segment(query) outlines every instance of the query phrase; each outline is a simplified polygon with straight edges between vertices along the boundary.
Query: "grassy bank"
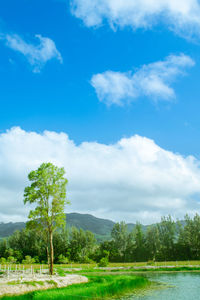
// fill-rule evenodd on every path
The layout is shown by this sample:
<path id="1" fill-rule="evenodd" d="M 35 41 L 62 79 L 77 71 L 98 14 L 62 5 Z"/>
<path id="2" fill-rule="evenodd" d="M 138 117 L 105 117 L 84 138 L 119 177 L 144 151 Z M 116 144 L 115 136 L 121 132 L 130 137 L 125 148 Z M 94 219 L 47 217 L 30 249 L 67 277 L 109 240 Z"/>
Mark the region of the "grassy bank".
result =
<path id="1" fill-rule="evenodd" d="M 119 263 L 110 263 L 109 262 L 108 267 L 112 268 L 116 268 L 125 267 L 123 268 L 132 267 L 137 267 L 156 266 L 156 267 L 163 266 L 174 266 L 178 267 L 189 266 L 195 266 L 200 267 L 200 261 L 169 261 L 157 262 L 149 261 L 151 262 L 147 262 Z M 55 268 L 57 267 L 73 269 L 76 268 L 89 269 L 97 267 L 97 263 L 84 264 L 76 263 L 70 263 L 68 264 L 54 264 Z M 48 269 L 48 265 L 46 264 L 32 264 L 34 270 L 40 270 L 41 265 L 43 269 Z M 31 265 L 30 264 L 26 264 L 22 265 L 23 264 L 17 264 L 17 268 L 20 269 L 24 268 L 25 270 L 30 269 Z M 5 268 L 5 266 L 9 266 L 11 270 L 15 270 L 16 268 L 16 264 L 1 264 L 1 267 Z"/>
<path id="2" fill-rule="evenodd" d="M 114 297 L 118 297 L 126 293 L 132 292 L 136 291 L 140 289 L 149 287 L 152 284 L 146 278 L 132 275 L 126 276 L 121 275 L 113 276 L 106 275 L 104 276 L 89 276 L 89 282 L 85 284 L 81 284 L 69 286 L 65 288 L 47 290 L 45 291 L 38 291 L 18 296 L 5 296 L 0 299 L 3 300 L 9 300 L 13 299 L 20 300 L 52 300 L 50 299 L 59 300 L 64 300 L 69 299 L 73 300 L 88 299 L 102 299 Z"/>
<path id="3" fill-rule="evenodd" d="M 143 267 L 139 268 L 119 269 L 86 269 L 79 271 L 73 271 L 74 274 L 79 274 L 86 275 L 84 274 L 98 273 L 100 274 L 105 273 L 103 274 L 110 273 L 129 273 L 148 272 L 188 272 L 195 271 L 200 272 L 200 267 L 192 267 L 186 266 L 180 267 L 176 266 L 178 267 L 154 267 L 156 268 L 151 267 L 147 268 Z M 73 272 L 67 271 L 65 272 L 62 270 L 65 274 L 69 274 Z M 60 272 L 59 270 L 58 273 Z"/>

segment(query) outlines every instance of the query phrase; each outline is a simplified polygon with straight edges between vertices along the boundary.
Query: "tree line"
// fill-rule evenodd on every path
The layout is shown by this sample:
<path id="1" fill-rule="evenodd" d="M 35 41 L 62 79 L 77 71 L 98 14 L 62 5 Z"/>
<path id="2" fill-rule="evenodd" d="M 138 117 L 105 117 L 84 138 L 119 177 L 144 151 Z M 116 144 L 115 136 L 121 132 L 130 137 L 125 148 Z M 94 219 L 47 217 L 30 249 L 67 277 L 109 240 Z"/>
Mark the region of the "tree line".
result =
<path id="1" fill-rule="evenodd" d="M 48 263 L 49 267 L 49 273 L 53 275 L 53 263 L 60 263 L 77 262 L 82 263 L 99 262 L 99 265 L 104 266 L 109 262 L 127 262 L 152 261 L 183 260 L 200 259 L 200 217 L 198 214 L 192 218 L 186 215 L 184 220 L 184 224 L 180 222 L 174 222 L 170 216 L 162 218 L 160 223 L 149 227 L 145 232 L 142 225 L 137 223 L 133 231 L 129 232 L 126 224 L 123 222 L 115 224 L 112 230 L 110 239 L 98 244 L 93 233 L 79 229 L 74 227 L 70 230 L 66 230 L 65 221 L 65 205 L 70 203 L 67 201 L 66 186 L 68 181 L 65 177 L 65 170 L 56 166 L 51 163 L 42 163 L 38 169 L 30 172 L 28 178 L 31 184 L 24 189 L 24 204 L 34 204 L 34 209 L 30 211 L 26 228 L 21 231 L 17 231 L 7 239 L 0 242 L 0 263 L 40 263 Z"/>
<path id="2" fill-rule="evenodd" d="M 127 226 L 124 222 L 116 223 L 112 230 L 110 239 L 99 243 L 98 244 L 93 233 L 89 231 L 85 231 L 75 227 L 55 231 L 53 240 L 54 256 L 54 262 L 63 264 L 72 262 L 85 263 L 97 262 L 105 265 L 109 262 L 127 262 L 158 261 L 195 260 L 200 259 L 200 216 L 197 214 L 192 218 L 186 215 L 183 221 L 174 222 L 170 216 L 162 218 L 160 223 L 152 225 L 145 229 L 141 224 L 137 223 L 133 231 L 129 232 Z M 39 231 L 34 229 L 27 228 L 20 231 L 17 231 L 7 239 L 0 241 L 0 263 L 5 263 L 6 261 L 10 263 L 48 263 L 48 255 L 46 249 L 46 243 L 45 236 L 41 235 Z"/>

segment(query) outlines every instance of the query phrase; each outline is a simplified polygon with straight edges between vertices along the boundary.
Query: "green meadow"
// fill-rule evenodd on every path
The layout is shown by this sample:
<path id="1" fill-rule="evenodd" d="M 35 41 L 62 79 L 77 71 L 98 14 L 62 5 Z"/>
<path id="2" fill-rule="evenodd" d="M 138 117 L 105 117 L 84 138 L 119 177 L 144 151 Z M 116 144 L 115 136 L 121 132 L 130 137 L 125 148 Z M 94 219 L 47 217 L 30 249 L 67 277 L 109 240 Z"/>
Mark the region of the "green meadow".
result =
<path id="1" fill-rule="evenodd" d="M 139 276 L 127 275 L 129 276 L 121 275 L 111 276 L 113 275 L 91 276 L 90 274 L 89 278 L 89 282 L 84 284 L 78 284 L 69 286 L 65 288 L 45 290 L 46 291 L 37 291 L 22 295 L 16 296 L 5 296 L 0 299 L 3 300 L 9 300 L 13 299 L 20 300 L 48 300 L 52 299 L 56 300 L 75 299 L 103 299 L 112 297 L 116 298 L 127 293 L 131 293 L 135 292 L 139 289 L 150 287 L 151 285 L 150 281 L 144 277 Z"/>

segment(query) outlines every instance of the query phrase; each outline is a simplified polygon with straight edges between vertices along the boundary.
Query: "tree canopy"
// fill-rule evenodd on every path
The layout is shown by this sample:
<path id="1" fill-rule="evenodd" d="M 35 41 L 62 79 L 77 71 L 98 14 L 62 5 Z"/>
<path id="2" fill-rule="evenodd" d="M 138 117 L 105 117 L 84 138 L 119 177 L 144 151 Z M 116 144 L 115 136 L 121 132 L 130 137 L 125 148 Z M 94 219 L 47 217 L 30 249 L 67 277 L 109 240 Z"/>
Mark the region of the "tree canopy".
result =
<path id="1" fill-rule="evenodd" d="M 29 173 L 28 178 L 30 182 L 31 180 L 31 185 L 26 187 L 24 191 L 24 203 L 35 204 L 35 208 L 29 212 L 29 220 L 28 225 L 29 227 L 41 232 L 43 236 L 46 241 L 47 249 L 47 254 L 49 259 L 50 267 L 50 274 L 53 274 L 53 262 L 54 258 L 53 243 L 53 235 L 54 231 L 58 228 L 64 227 L 66 218 L 64 212 L 65 205 L 69 203 L 66 199 L 66 187 L 68 180 L 64 177 L 65 173 L 64 168 L 60 168 L 56 166 L 51 163 L 42 163 L 38 169 Z"/>

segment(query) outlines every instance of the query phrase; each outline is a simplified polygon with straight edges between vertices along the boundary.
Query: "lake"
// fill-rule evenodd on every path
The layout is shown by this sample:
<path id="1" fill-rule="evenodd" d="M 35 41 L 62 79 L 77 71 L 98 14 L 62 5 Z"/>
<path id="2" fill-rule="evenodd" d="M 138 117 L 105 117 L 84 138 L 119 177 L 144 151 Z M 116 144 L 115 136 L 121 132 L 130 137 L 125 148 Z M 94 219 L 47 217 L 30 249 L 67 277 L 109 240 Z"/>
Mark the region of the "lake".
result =
<path id="1" fill-rule="evenodd" d="M 136 300 L 188 300 L 192 299 L 196 300 L 200 300 L 200 273 L 171 273 L 159 274 L 161 273 L 153 274 L 152 273 L 144 276 L 153 281 L 157 281 L 166 284 L 170 286 L 163 289 L 159 289 L 153 290 L 149 292 L 145 295 L 137 295 L 125 297 L 124 299 L 129 300 L 133 299 Z"/>

